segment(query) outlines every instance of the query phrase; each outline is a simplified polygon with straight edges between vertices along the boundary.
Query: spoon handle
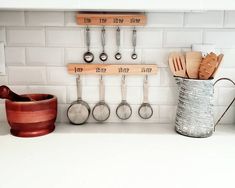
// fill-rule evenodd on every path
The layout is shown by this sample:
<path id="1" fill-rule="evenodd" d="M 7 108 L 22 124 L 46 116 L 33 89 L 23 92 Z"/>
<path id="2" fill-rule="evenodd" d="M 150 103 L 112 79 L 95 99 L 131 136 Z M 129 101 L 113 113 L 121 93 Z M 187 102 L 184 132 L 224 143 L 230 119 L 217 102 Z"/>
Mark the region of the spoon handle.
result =
<path id="1" fill-rule="evenodd" d="M 17 94 L 10 90 L 7 86 L 3 85 L 1 86 L 0 87 L 0 98 L 4 99 L 8 99 L 12 101 L 31 101 L 31 99 L 30 98 L 21 96 Z"/>

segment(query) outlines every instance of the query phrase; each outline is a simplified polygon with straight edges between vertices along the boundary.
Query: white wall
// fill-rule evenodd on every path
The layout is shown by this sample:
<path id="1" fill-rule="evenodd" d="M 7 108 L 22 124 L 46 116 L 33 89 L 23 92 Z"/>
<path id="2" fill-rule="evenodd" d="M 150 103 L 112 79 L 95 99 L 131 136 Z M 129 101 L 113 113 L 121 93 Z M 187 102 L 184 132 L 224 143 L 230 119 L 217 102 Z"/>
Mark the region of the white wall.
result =
<path id="1" fill-rule="evenodd" d="M 84 28 L 76 25 L 75 20 L 75 12 L 15 12 L 0 11 L 0 40 L 6 43 L 6 52 L 7 76 L 0 76 L 0 84 L 5 84 L 9 85 L 11 89 L 19 93 L 26 93 L 39 92 L 56 94 L 59 99 L 59 109 L 58 122 L 67 122 L 66 113 L 67 108 L 72 101 L 76 100 L 76 94 L 75 77 L 67 74 L 66 69 L 66 64 L 71 62 L 78 63 L 83 63 L 82 55 L 86 50 L 84 38 L 85 33 Z M 177 88 L 168 68 L 167 57 L 170 51 L 176 50 L 183 51 L 190 50 L 191 43 L 211 43 L 216 44 L 218 50 L 225 54 L 225 57 L 221 69 L 217 77 L 228 77 L 235 80 L 235 11 L 212 11 L 200 13 L 148 13 L 148 26 L 137 28 L 138 32 L 137 51 L 139 58 L 135 61 L 131 60 L 130 55 L 132 51 L 131 42 L 131 28 L 121 27 L 121 52 L 123 55 L 122 63 L 156 63 L 159 67 L 159 72 L 157 76 L 150 76 L 150 101 L 154 109 L 154 115 L 152 119 L 143 121 L 137 116 L 137 110 L 142 100 L 142 83 L 143 77 L 135 76 L 127 77 L 128 87 L 128 94 L 127 99 L 134 109 L 132 118 L 126 122 L 159 122 L 168 123 L 174 121 L 177 99 Z M 119 121 L 115 114 L 115 109 L 120 100 L 120 77 L 114 76 L 105 76 L 106 86 L 106 99 L 112 109 L 112 113 L 109 121 L 114 122 Z M 235 89 L 230 85 L 226 83 L 222 83 L 215 91 L 215 115 L 217 118 L 235 94 Z M 92 107 L 98 100 L 98 77 L 94 76 L 83 76 L 83 97 Z M 106 48 L 109 56 L 109 63 L 117 63 L 113 57 L 116 51 L 115 40 L 115 28 L 107 27 L 107 44 Z M 98 56 L 101 50 L 100 39 L 100 28 L 94 28 L 91 28 L 91 49 L 96 55 L 95 62 L 99 63 Z M 223 123 L 235 123 L 235 105 L 223 119 Z M 0 121 L 5 120 L 4 100 L 0 100 Z M 91 117 L 90 121 L 94 121 Z"/>

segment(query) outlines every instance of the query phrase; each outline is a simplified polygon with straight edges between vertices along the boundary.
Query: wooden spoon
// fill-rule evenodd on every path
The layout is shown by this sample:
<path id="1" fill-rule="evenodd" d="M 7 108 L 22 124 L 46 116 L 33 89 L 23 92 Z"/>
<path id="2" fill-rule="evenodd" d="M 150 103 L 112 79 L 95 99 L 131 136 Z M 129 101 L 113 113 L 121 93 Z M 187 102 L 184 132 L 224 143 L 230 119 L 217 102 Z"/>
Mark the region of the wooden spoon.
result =
<path id="1" fill-rule="evenodd" d="M 17 94 L 10 90 L 7 86 L 3 85 L 1 86 L 0 87 L 0 98 L 4 99 L 8 99 L 12 101 L 36 101 L 31 98 L 26 96 L 21 96 Z"/>
<path id="2" fill-rule="evenodd" d="M 169 65 L 170 69 L 174 76 L 181 77 L 187 77 L 186 72 L 186 67 L 185 58 L 183 54 L 178 52 L 174 52 L 170 54 L 169 59 Z"/>
<path id="3" fill-rule="evenodd" d="M 217 58 L 217 65 L 211 77 L 212 78 L 214 78 L 220 66 L 224 56 L 224 54 L 220 54 Z"/>
<path id="4" fill-rule="evenodd" d="M 187 52 L 186 55 L 186 71 L 188 75 L 189 79 L 190 78 L 198 79 L 199 75 L 198 76 L 199 72 L 199 68 L 202 60 L 202 53 L 197 51 L 193 51 L 191 52 Z"/>

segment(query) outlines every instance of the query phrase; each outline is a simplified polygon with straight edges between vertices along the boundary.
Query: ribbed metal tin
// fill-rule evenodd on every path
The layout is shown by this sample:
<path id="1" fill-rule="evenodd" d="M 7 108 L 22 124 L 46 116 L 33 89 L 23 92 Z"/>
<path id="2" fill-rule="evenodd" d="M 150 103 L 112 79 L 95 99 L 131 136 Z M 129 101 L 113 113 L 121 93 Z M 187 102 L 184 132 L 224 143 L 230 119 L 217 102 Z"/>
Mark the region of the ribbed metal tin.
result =
<path id="1" fill-rule="evenodd" d="M 179 87 L 179 97 L 175 123 L 176 127 L 176 131 L 181 134 L 192 137 L 197 137 L 199 138 L 208 137 L 213 134 L 214 129 L 213 106 L 213 97 L 214 91 L 213 84 L 213 80 L 199 80 L 182 78 L 176 77 L 176 82 Z"/>

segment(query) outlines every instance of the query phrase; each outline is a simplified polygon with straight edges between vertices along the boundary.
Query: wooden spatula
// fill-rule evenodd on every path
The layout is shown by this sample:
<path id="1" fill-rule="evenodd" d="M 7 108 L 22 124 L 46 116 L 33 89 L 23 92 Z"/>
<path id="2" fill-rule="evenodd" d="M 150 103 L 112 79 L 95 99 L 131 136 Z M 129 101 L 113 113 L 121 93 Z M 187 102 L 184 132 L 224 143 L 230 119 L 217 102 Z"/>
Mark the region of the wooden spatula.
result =
<path id="1" fill-rule="evenodd" d="M 181 77 L 187 77 L 186 72 L 186 67 L 185 58 L 183 54 L 178 52 L 174 52 L 170 54 L 169 59 L 169 65 L 170 69 L 174 76 Z"/>
<path id="2" fill-rule="evenodd" d="M 198 79 L 199 75 L 198 76 L 199 72 L 199 68 L 202 60 L 202 54 L 201 52 L 193 51 L 191 52 L 187 52 L 186 55 L 186 71 L 188 75 L 189 79 L 190 78 Z"/>
<path id="3" fill-rule="evenodd" d="M 217 66 L 217 55 L 213 53 L 211 53 L 207 55 L 202 61 L 200 65 L 199 72 L 199 79 L 204 80 L 206 80 L 210 78 L 214 72 Z"/>

